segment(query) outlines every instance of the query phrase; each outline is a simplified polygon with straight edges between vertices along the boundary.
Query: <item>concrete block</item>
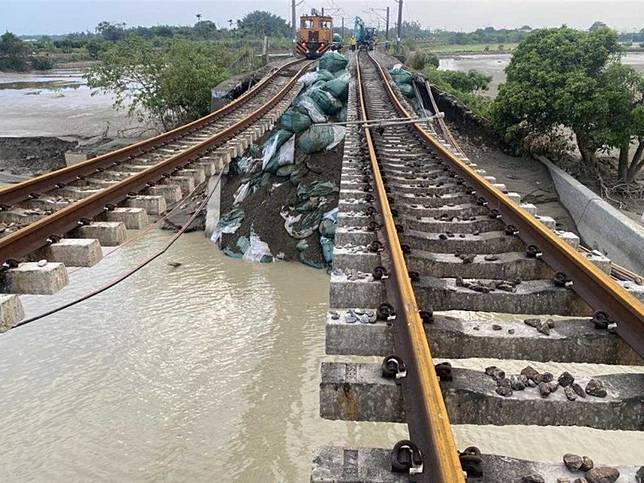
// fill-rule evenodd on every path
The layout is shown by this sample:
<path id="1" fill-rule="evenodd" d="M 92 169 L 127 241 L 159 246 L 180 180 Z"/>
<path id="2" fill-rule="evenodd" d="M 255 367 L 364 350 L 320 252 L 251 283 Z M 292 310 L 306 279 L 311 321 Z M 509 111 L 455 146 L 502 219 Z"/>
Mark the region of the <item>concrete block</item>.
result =
<path id="1" fill-rule="evenodd" d="M 642 365 L 644 361 L 619 336 L 604 330 L 597 330 L 589 318 L 569 318 L 556 320 L 555 325 L 547 335 L 526 324 L 523 317 L 510 318 L 505 317 L 501 320 L 478 318 L 463 318 L 435 313 L 433 323 L 424 325 L 433 357 L 450 359 L 475 358 L 526 360 L 545 362 L 551 361 L 605 364 Z M 337 308 L 328 313 L 326 327 L 326 350 L 328 354 L 371 356 L 384 356 L 394 352 L 392 327 L 383 322 L 361 323 L 348 316 L 350 310 Z"/>
<path id="2" fill-rule="evenodd" d="M 120 222 L 93 222 L 88 225 L 82 226 L 73 231 L 73 236 L 84 238 L 97 239 L 102 246 L 116 246 L 122 244 L 126 239 L 126 228 L 124 223 Z"/>
<path id="3" fill-rule="evenodd" d="M 387 483 L 401 483 L 410 481 L 409 475 L 391 472 L 391 448 L 351 448 L 332 446 L 327 446 L 319 449 L 314 455 L 311 482 L 318 483 L 328 482 L 343 483 L 368 482 Z M 583 473 L 569 471 L 563 462 L 555 463 L 523 460 L 502 455 L 481 454 L 481 467 L 483 475 L 481 478 L 470 478 L 466 481 L 482 483 L 521 482 L 528 475 L 538 474 L 547 482 L 572 482 L 576 480 L 582 481 Z M 640 465 L 627 466 L 609 464 L 620 472 L 619 481 L 630 482 L 635 481 Z M 606 466 L 595 462 L 595 467 Z"/>
<path id="4" fill-rule="evenodd" d="M 182 199 L 182 194 L 180 186 L 173 184 L 164 184 L 162 185 L 156 185 L 148 188 L 147 193 L 153 196 L 160 196 L 165 199 L 166 205 L 178 202 Z"/>
<path id="5" fill-rule="evenodd" d="M 534 204 L 528 203 L 523 203 L 519 206 L 530 214 L 535 215 L 537 214 L 537 208 Z"/>
<path id="6" fill-rule="evenodd" d="M 169 183 L 178 185 L 180 188 L 183 196 L 188 194 L 195 189 L 195 184 L 194 179 L 190 176 L 172 176 L 167 179 Z"/>
<path id="7" fill-rule="evenodd" d="M 9 269 L 0 275 L 0 290 L 4 293 L 23 294 L 46 295 L 54 294 L 66 286 L 69 282 L 67 271 L 63 264 L 54 262 L 47 263 L 43 266 L 39 266 L 38 262 L 26 262 L 20 264 L 17 268 Z"/>
<path id="8" fill-rule="evenodd" d="M 452 367 L 452 381 L 440 381 L 441 389 L 452 424 L 532 425 L 545 426 L 582 426 L 599 429 L 614 430 L 640 430 L 644 421 L 644 416 L 641 410 L 644 388 L 644 374 L 612 374 L 593 377 L 602 383 L 608 394 L 604 397 L 589 396 L 568 400 L 562 387 L 542 398 L 537 387 L 527 387 L 508 396 L 501 396 L 496 392 L 497 382 L 482 371 Z M 369 363 L 345 363 L 323 362 L 321 369 L 320 400 L 320 413 L 323 418 L 341 420 L 405 422 L 405 415 L 401 386 L 390 379 L 384 379 L 381 374 L 381 364 Z M 583 389 L 591 377 L 572 374 L 576 381 Z"/>
<path id="9" fill-rule="evenodd" d="M 537 157 L 548 168 L 558 193 L 560 202 L 566 207 L 584 240 L 589 244 L 590 248 L 595 249 L 607 254 L 614 262 L 627 268 L 637 273 L 644 274 L 644 258 L 641 253 L 644 245 L 644 227 L 626 216 L 568 174 L 543 157 Z"/>
<path id="10" fill-rule="evenodd" d="M 391 471 L 391 455 L 389 449 L 371 448 L 358 448 L 322 447 L 314 453 L 313 468 L 311 476 L 311 483 L 326 483 L 330 482 L 343 483 L 369 482 L 374 483 L 409 483 L 409 476 Z"/>
<path id="11" fill-rule="evenodd" d="M 141 208 L 135 208 L 127 207 L 125 208 L 116 208 L 113 210 L 106 212 L 104 216 L 105 221 L 120 222 L 124 223 L 127 229 L 136 230 L 144 229 L 149 223 L 147 212 Z"/>
<path id="12" fill-rule="evenodd" d="M 56 243 L 49 245 L 43 249 L 43 258 L 50 261 L 59 262 L 68 267 L 89 267 L 93 266 L 101 260 L 103 256 L 100 244 L 98 240 L 89 238 L 65 238 Z"/>
<path id="13" fill-rule="evenodd" d="M 148 214 L 155 215 L 159 215 L 165 212 L 167 208 L 165 198 L 161 196 L 143 195 L 137 195 L 126 200 L 124 205 L 131 207 L 136 207 L 145 209 Z"/>
<path id="14" fill-rule="evenodd" d="M 23 307 L 19 299 L 16 295 L 11 294 L 9 295 L 0 295 L 0 332 L 4 332 L 12 328 L 17 323 L 24 318 L 25 315 Z"/>
<path id="15" fill-rule="evenodd" d="M 511 200 L 512 201 L 518 205 L 520 205 L 521 200 L 521 196 L 519 193 L 513 192 L 508 192 L 507 194 L 508 196 Z"/>

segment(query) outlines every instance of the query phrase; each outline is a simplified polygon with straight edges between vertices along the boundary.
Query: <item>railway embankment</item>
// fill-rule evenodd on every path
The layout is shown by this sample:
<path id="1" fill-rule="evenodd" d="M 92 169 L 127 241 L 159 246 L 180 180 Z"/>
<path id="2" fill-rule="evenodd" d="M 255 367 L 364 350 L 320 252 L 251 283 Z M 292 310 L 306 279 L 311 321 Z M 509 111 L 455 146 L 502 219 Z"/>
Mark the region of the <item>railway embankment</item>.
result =
<path id="1" fill-rule="evenodd" d="M 315 268 L 326 268 L 332 264 L 344 136 L 345 127 L 336 123 L 346 120 L 346 103 L 350 76 L 346 68 L 348 60 L 343 55 L 332 52 L 322 56 L 318 70 L 309 73 L 301 79 L 299 95 L 270 131 L 231 162 L 228 173 L 221 188 L 220 200 L 206 218 L 213 219 L 213 211 L 219 212 L 220 217 L 216 225 L 208 221 L 207 235 L 220 246 L 226 255 L 251 261 L 270 262 L 275 260 L 298 261 Z"/>

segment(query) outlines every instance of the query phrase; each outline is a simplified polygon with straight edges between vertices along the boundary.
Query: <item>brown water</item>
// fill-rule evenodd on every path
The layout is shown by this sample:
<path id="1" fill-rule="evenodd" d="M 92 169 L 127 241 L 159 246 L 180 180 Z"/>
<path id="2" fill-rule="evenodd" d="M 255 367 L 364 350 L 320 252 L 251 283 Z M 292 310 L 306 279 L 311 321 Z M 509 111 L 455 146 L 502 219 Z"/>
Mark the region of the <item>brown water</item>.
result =
<path id="1" fill-rule="evenodd" d="M 476 70 L 484 73 L 492 77 L 488 90 L 484 93 L 493 97 L 497 94 L 499 84 L 505 81 L 506 76 L 504 71 L 511 59 L 512 54 L 474 54 L 470 55 L 458 55 L 441 57 L 440 62 L 439 69 L 444 70 L 453 70 L 466 72 L 470 70 Z M 621 60 L 624 64 L 629 65 L 639 72 L 644 72 L 644 52 L 631 52 L 623 55 Z"/>
<path id="2" fill-rule="evenodd" d="M 307 481 L 314 448 L 342 440 L 364 445 L 386 445 L 404 433 L 399 426 L 387 425 L 388 431 L 374 431 L 372 426 L 321 421 L 318 415 L 319 362 L 324 352 L 324 323 L 329 291 L 328 276 L 299 264 L 253 264 L 224 257 L 201 233 L 184 235 L 168 254 L 110 291 L 56 315 L 0 336 L 0 455 L 0 479 L 7 481 L 68 481 L 72 480 L 129 481 Z M 29 316 L 69 300 L 110 279 L 160 246 L 171 234 L 157 231 L 143 242 L 117 251 L 92 269 L 82 269 L 72 274 L 72 284 L 57 296 L 22 297 Z M 169 260 L 183 263 L 178 269 L 167 265 Z"/>
<path id="3" fill-rule="evenodd" d="M 82 71 L 78 69 L 55 69 L 47 72 L 25 73 L 0 73 L 0 104 L 2 111 L 0 118 L 0 136 L 59 136 L 90 137 L 98 135 L 106 130 L 113 136 L 122 131 L 138 128 L 140 124 L 134 120 L 128 119 L 126 111 L 115 111 L 112 107 L 114 100 L 112 95 L 97 93 L 93 95 L 82 76 Z"/>

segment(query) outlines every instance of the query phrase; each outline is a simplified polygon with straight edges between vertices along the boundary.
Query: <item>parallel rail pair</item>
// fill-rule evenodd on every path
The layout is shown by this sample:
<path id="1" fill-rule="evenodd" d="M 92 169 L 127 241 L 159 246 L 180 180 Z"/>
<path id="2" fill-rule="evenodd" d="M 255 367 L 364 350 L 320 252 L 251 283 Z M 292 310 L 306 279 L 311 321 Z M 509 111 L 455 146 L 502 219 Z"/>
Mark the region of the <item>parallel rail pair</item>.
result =
<path id="1" fill-rule="evenodd" d="M 166 176 L 234 137 L 266 114 L 294 85 L 297 80 L 311 65 L 308 61 L 277 93 L 248 115 L 231 125 L 189 148 L 167 158 L 100 191 L 73 203 L 18 230 L 0 239 L 0 263 L 5 263 L 9 260 L 19 260 L 76 227 L 81 219 L 90 219 L 105 211 L 106 207 L 117 204 L 127 198 L 130 194 L 139 192 L 153 185 Z M 135 158 L 196 134 L 237 111 L 266 90 L 277 77 L 283 75 L 288 70 L 305 59 L 296 59 L 285 64 L 260 81 L 255 87 L 221 109 L 195 121 L 157 136 L 72 166 L 46 174 L 0 190 L 0 207 L 8 211 L 12 206 L 31 198 L 37 198 L 47 192 L 81 180 Z"/>
<path id="2" fill-rule="evenodd" d="M 365 127 L 364 131 L 373 178 L 377 207 L 383 222 L 382 230 L 385 241 L 385 257 L 389 257 L 390 266 L 384 267 L 392 273 L 385 282 L 396 316 L 393 328 L 396 354 L 405 365 L 406 373 L 402 383 L 405 410 L 411 440 L 422 453 L 422 471 L 414 476 L 415 481 L 449 482 L 464 481 L 463 472 L 454 440 L 445 404 L 411 281 L 409 271 L 399 237 L 402 226 L 398 224 L 390 206 L 391 195 L 381 173 L 379 156 L 375 145 L 373 128 Z M 539 256 L 555 271 L 564 273 L 574 290 L 593 310 L 605 313 L 608 319 L 617 324 L 616 331 L 640 356 L 644 356 L 644 312 L 642 303 L 561 239 L 484 178 L 443 144 L 420 123 L 415 123 L 409 128 L 417 138 L 428 144 L 470 190 L 470 194 L 491 211 L 525 243 L 537 247 Z M 361 68 L 361 62 L 370 62 L 375 67 L 382 82 L 386 97 L 400 117 L 411 118 L 416 116 L 406 110 L 392 87 L 382 66 L 368 53 L 359 53 L 357 61 L 358 103 L 362 121 L 369 120 L 368 97 L 381 94 L 367 91 Z"/>

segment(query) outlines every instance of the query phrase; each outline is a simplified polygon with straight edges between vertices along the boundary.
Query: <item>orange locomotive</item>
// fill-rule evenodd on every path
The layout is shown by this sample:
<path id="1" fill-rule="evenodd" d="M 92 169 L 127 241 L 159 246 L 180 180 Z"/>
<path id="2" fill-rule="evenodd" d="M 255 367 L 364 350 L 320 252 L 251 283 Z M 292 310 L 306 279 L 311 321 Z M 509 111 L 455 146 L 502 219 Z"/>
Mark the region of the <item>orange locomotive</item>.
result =
<path id="1" fill-rule="evenodd" d="M 304 15 L 300 17 L 300 28 L 298 32 L 298 37 L 296 45 L 296 52 L 309 58 L 316 58 L 320 56 L 325 52 L 333 47 L 333 19 L 329 16 L 319 15 L 316 10 L 312 10 L 311 15 Z"/>

